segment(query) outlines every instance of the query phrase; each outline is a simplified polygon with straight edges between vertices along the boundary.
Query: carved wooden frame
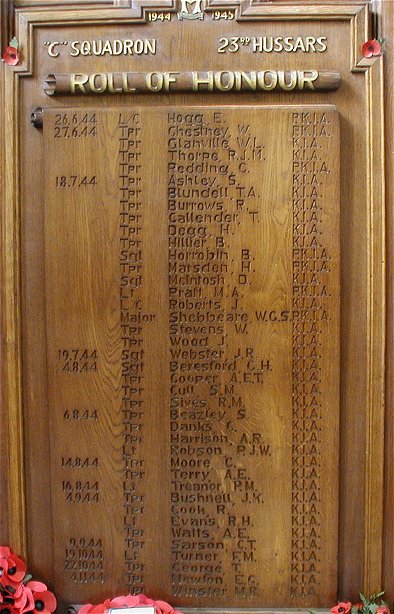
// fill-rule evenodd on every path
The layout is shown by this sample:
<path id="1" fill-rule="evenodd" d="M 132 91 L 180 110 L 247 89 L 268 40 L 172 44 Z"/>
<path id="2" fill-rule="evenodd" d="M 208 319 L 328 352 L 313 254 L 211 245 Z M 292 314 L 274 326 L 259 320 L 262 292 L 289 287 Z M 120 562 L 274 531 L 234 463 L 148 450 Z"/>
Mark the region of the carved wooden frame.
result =
<path id="1" fill-rule="evenodd" d="M 375 434 L 384 434 L 385 319 L 385 223 L 383 95 L 383 57 L 366 59 L 361 56 L 361 46 L 369 37 L 369 14 L 366 2 L 355 4 L 307 4 L 300 6 L 253 1 L 208 0 L 207 10 L 236 8 L 239 20 L 276 20 L 301 19 L 340 20 L 350 22 L 352 41 L 350 53 L 350 67 L 353 72 L 364 72 L 367 111 L 365 121 L 369 147 L 366 152 L 368 220 L 367 313 L 368 329 L 366 333 L 369 360 L 367 378 L 367 426 L 365 436 L 366 455 L 365 476 L 364 576 L 362 590 L 367 593 L 380 587 L 382 579 L 384 453 L 383 444 L 376 449 Z M 40 6 L 47 5 L 47 10 L 37 10 L 37 0 L 15 0 L 16 34 L 21 45 L 27 52 L 20 65 L 12 69 L 2 63 L 1 93 L 3 102 L 0 113 L 2 129 L 0 135 L 2 149 L 1 166 L 1 286 L 2 316 L 2 360 L 4 423 L 8 430 L 9 452 L 8 462 L 9 478 L 8 514 L 12 521 L 10 525 L 10 542 L 16 551 L 27 554 L 27 516 L 25 494 L 24 445 L 22 392 L 21 317 L 20 193 L 19 134 L 19 79 L 33 74 L 33 47 L 31 43 L 34 27 L 63 23 L 71 24 L 83 20 L 88 24 L 129 20 L 144 21 L 146 8 L 175 10 L 175 0 L 156 0 L 153 7 L 151 0 L 135 0 L 132 7 L 117 7 L 109 0 L 85 0 L 78 5 L 72 0 L 62 0 L 63 8 L 45 0 L 39 2 Z"/>

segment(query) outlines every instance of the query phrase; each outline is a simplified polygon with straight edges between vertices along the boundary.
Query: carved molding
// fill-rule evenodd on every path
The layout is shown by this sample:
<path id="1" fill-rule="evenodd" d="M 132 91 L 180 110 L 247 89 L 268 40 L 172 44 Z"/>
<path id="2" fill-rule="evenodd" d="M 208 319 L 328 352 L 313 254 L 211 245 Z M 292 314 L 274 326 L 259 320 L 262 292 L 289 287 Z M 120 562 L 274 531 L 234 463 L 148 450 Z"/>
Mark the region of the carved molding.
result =
<path id="1" fill-rule="evenodd" d="M 384 142 L 383 58 L 379 57 L 370 65 L 366 78 L 367 128 L 367 143 L 371 144 L 367 151 L 367 178 L 369 222 L 368 227 L 368 268 L 367 341 L 369 361 L 367 428 L 366 433 L 365 506 L 364 581 L 366 594 L 373 592 L 377 586 L 382 586 L 383 524 L 384 464 L 384 448 L 383 441 L 377 441 L 377 433 L 384 433 L 385 337 L 385 222 Z"/>
<path id="2" fill-rule="evenodd" d="M 351 35 L 350 60 L 350 69 L 355 72 L 368 70 L 372 60 L 361 57 L 361 46 L 369 38 L 369 13 L 367 4 L 357 5 L 353 4 L 325 5 L 316 4 L 300 6 L 288 5 L 255 5 L 252 0 L 248 0 L 247 4 L 242 4 L 237 17 L 239 21 L 257 20 L 262 21 L 273 19 L 277 21 L 286 20 L 339 20 L 350 21 Z M 16 67 L 15 71 L 26 76 L 32 75 L 33 65 L 33 47 L 30 43 L 33 33 L 33 29 L 41 24 L 52 25 L 63 23 L 69 25 L 83 21 L 88 25 L 103 23 L 114 18 L 114 8 L 91 8 L 77 9 L 74 4 L 72 8 L 51 7 L 51 10 L 39 11 L 35 8 L 17 12 L 16 34 L 20 44 L 25 51 L 20 65 Z M 126 21 L 145 22 L 147 8 L 164 9 L 172 11 L 176 10 L 176 0 L 156 0 L 154 8 L 148 0 L 135 0 L 132 8 L 117 8 L 115 17 L 118 22 Z M 219 1 L 223 6 L 223 0 L 210 0 L 209 9 L 218 8 Z M 231 4 L 234 9 L 235 2 Z"/>
<path id="3" fill-rule="evenodd" d="M 177 0 L 14 0 L 15 8 L 35 8 L 39 7 L 46 8 L 57 9 L 61 10 L 68 6 L 76 9 L 91 8 L 96 8 L 100 5 L 103 5 L 98 8 L 131 8 L 134 10 L 176 10 L 176 6 Z"/>
<path id="4" fill-rule="evenodd" d="M 8 443 L 9 447 L 8 476 L 10 495 L 8 499 L 8 511 L 10 522 L 10 543 L 18 552 L 27 553 L 27 536 L 25 490 L 24 450 L 22 392 L 21 341 L 20 270 L 20 229 L 19 186 L 18 180 L 19 172 L 19 112 L 18 75 L 3 64 L 3 103 L 1 107 L 2 121 L 1 139 L 5 162 L 2 172 L 1 188 L 2 202 L 1 210 L 2 248 L 1 271 L 2 307 L 2 319 L 3 335 L 2 340 L 4 388 L 3 401 L 8 421 Z"/>

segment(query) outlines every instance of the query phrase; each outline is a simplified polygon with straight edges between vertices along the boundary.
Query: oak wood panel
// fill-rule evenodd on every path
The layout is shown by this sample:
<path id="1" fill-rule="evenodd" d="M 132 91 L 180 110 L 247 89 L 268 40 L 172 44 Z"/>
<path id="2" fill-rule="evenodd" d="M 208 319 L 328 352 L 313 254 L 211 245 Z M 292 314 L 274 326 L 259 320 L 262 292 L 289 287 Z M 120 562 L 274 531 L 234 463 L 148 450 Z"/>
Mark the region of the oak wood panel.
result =
<path id="1" fill-rule="evenodd" d="M 338 121 L 329 108 L 305 106 L 279 109 L 247 108 L 248 122 L 240 124 L 243 114 L 231 107 L 132 109 L 109 112 L 54 109 L 44 117 L 46 168 L 46 289 L 52 481 L 56 582 L 65 601 L 89 597 L 89 591 L 122 590 L 125 563 L 129 573 L 128 590 L 162 594 L 171 601 L 189 604 L 242 605 L 246 596 L 251 605 L 320 602 L 335 599 L 338 399 L 338 323 L 339 305 L 338 254 Z M 79 543 L 101 542 L 102 558 L 81 560 L 75 555 Z M 132 566 L 120 556 L 122 542 L 138 549 Z M 138 517 L 134 523 L 121 511 L 126 502 Z M 189 131 L 206 134 L 190 149 Z M 81 527 L 79 508 L 83 510 L 93 534 Z M 119 151 L 133 157 L 131 163 L 118 162 Z M 116 535 L 107 529 L 107 519 L 112 516 Z M 148 147 L 155 137 L 156 159 Z M 305 283 L 318 284 L 309 295 Z M 266 569 L 270 569 L 270 583 L 265 582 Z M 158 547 L 163 556 L 154 563 Z M 120 199 L 120 212 L 113 206 Z"/>

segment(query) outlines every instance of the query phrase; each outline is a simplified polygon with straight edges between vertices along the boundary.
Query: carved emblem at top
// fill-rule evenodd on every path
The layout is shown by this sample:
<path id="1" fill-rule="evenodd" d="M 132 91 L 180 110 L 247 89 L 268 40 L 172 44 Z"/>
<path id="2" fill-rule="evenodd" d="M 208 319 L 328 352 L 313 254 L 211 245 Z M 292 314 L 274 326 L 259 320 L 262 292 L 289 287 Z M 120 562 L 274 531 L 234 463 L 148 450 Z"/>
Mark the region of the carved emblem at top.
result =
<path id="1" fill-rule="evenodd" d="M 202 0 L 180 0 L 181 7 L 180 8 L 180 12 L 178 12 L 178 19 L 182 20 L 183 19 L 204 19 L 204 14 L 202 10 L 201 3 L 202 5 Z"/>

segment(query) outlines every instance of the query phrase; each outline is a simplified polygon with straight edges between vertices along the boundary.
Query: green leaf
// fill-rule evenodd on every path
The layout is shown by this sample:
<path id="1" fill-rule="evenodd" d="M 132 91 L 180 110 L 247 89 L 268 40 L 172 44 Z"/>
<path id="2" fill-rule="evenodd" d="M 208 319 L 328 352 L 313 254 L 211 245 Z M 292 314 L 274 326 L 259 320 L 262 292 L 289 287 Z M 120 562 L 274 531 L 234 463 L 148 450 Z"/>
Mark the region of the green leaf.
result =
<path id="1" fill-rule="evenodd" d="M 362 602 L 365 606 L 368 606 L 368 601 L 364 595 L 360 593 L 359 594 L 360 598 Z"/>
<path id="2" fill-rule="evenodd" d="M 369 601 L 373 603 L 379 600 L 384 595 L 385 591 L 380 591 L 380 592 L 373 594 L 369 597 Z"/>
<path id="3" fill-rule="evenodd" d="M 17 41 L 16 37 L 13 37 L 10 41 L 9 46 L 13 47 L 17 49 L 18 49 L 19 45 L 18 41 Z"/>
<path id="4" fill-rule="evenodd" d="M 33 576 L 30 574 L 26 574 L 22 582 L 23 584 L 27 584 L 27 582 L 29 582 L 32 578 Z"/>

